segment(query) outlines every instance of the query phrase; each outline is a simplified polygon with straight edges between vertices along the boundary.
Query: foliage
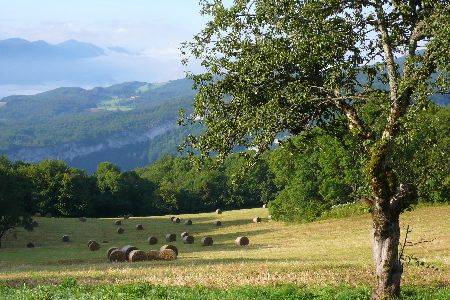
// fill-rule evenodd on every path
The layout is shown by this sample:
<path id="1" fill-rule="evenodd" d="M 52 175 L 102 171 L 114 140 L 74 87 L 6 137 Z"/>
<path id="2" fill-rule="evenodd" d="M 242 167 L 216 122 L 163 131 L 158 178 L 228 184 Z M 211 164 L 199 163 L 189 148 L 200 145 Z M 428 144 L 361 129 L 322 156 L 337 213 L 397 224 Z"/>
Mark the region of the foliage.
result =
<path id="1" fill-rule="evenodd" d="M 85 172 L 77 169 L 68 167 L 63 161 L 57 161 L 46 160 L 36 164 L 22 164 L 17 168 L 17 172 L 29 180 L 31 184 L 28 192 L 33 195 L 33 205 L 37 212 L 54 216 L 66 216 L 77 217 L 83 215 L 92 199 L 94 189 L 91 180 Z"/>
<path id="2" fill-rule="evenodd" d="M 0 235 L 0 248 L 2 239 L 7 232 L 18 226 L 23 226 L 31 230 L 33 229 L 31 223 L 32 221 L 30 215 L 32 211 L 31 196 L 28 192 L 29 185 L 21 175 L 14 171 L 15 166 L 10 163 L 5 157 L 0 156 Z"/>
<path id="3" fill-rule="evenodd" d="M 337 136 L 326 133 L 319 129 L 315 129 L 287 141 L 271 153 L 269 159 L 271 170 L 275 175 L 275 180 L 281 191 L 271 204 L 270 209 L 274 218 L 289 221 L 311 221 L 316 219 L 336 205 L 347 203 L 359 198 L 368 193 L 365 187 L 362 165 L 363 160 L 352 136 L 339 134 Z"/>
<path id="4" fill-rule="evenodd" d="M 161 212 L 155 209 L 154 198 L 154 192 L 155 188 L 154 184 L 140 177 L 132 171 L 121 173 L 118 167 L 110 163 L 101 163 L 94 175 L 95 181 L 97 185 L 98 193 L 98 197 L 93 204 L 89 214 L 93 216 L 116 216 L 128 214 L 143 216 Z"/>
<path id="5" fill-rule="evenodd" d="M 319 219 L 345 218 L 350 217 L 357 215 L 360 215 L 369 213 L 370 211 L 369 207 L 364 203 L 362 201 L 358 201 L 356 202 L 350 203 L 340 204 L 333 206 L 330 210 L 323 212 Z"/>
<path id="6" fill-rule="evenodd" d="M 405 119 L 405 129 L 407 133 L 397 140 L 395 147 L 395 156 L 391 159 L 395 169 L 401 179 L 406 182 L 410 182 L 416 185 L 418 189 L 419 202 L 448 202 L 450 198 L 450 154 L 450 106 L 441 108 L 433 104 L 428 104 L 427 106 L 411 112 Z"/>
<path id="7" fill-rule="evenodd" d="M 253 207 L 261 205 L 273 197 L 274 189 L 270 174 L 264 161 L 260 161 L 251 172 L 251 176 L 239 177 L 243 166 L 243 161 L 237 156 L 231 157 L 223 167 L 216 169 L 211 165 L 199 170 L 186 158 L 170 157 L 168 156 L 145 168 L 139 169 L 138 173 L 144 178 L 156 183 L 159 187 L 157 193 L 160 198 L 161 208 L 163 212 L 194 212 L 211 211 L 219 207 L 224 209 Z"/>

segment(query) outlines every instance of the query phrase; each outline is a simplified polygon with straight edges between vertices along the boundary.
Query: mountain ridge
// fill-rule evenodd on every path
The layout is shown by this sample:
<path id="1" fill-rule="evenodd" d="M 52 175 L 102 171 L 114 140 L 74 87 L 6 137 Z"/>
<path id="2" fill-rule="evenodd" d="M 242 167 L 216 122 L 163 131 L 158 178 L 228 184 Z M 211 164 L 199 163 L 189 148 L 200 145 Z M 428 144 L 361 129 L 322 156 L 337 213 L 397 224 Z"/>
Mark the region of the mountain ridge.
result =
<path id="1" fill-rule="evenodd" d="M 0 40 L 0 59 L 24 59 L 28 60 L 32 59 L 36 60 L 49 59 L 53 60 L 90 58 L 105 55 L 105 51 L 102 48 L 90 43 L 81 42 L 73 39 L 56 44 L 51 44 L 43 40 L 31 41 L 19 38 L 9 38 L 11 39 Z"/>
<path id="2" fill-rule="evenodd" d="M 20 38 L 0 39 L 0 95 L 5 96 L 11 95 L 10 91 L 18 90 L 22 86 L 23 90 L 42 91 L 41 86 L 54 88 L 61 85 L 82 86 L 105 86 L 132 80 L 151 82 L 167 81 L 184 75 L 184 71 L 179 60 L 171 58 L 156 58 L 149 55 L 140 54 L 116 45 L 97 45 L 72 39 L 56 44 L 52 44 L 46 41 L 31 41 Z"/>

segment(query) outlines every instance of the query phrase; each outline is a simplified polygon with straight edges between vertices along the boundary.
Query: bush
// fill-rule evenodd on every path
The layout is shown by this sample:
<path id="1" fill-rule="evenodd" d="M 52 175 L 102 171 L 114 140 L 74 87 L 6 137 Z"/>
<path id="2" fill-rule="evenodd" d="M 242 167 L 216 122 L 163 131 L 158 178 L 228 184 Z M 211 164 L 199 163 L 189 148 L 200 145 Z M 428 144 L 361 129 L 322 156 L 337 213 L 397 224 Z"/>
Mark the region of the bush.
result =
<path id="1" fill-rule="evenodd" d="M 294 221 L 312 221 L 320 217 L 324 212 L 329 210 L 335 205 L 351 202 L 355 199 L 364 194 L 367 189 L 364 183 L 364 177 L 360 160 L 351 137 L 347 135 L 342 138 L 328 134 L 322 130 L 315 129 L 288 142 L 272 152 L 268 159 L 271 169 L 275 176 L 275 181 L 281 190 L 269 207 L 272 217 L 277 220 Z"/>

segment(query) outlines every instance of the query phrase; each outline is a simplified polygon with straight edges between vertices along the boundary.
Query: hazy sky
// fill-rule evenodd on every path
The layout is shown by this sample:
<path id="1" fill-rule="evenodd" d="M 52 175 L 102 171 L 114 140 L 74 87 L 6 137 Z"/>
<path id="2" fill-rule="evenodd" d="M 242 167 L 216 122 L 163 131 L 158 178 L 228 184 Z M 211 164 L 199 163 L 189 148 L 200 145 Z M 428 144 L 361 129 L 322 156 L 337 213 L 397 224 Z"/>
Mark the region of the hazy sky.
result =
<path id="1" fill-rule="evenodd" d="M 57 43 L 69 39 L 74 39 L 93 43 L 104 47 L 111 46 L 119 46 L 157 56 L 173 56 L 177 54 L 179 43 L 190 38 L 201 29 L 205 21 L 199 13 L 198 0 L 0 0 L 0 39 L 19 37 L 31 40 L 43 40 L 53 43 Z"/>
<path id="2" fill-rule="evenodd" d="M 181 64 L 180 43 L 190 39 L 201 30 L 207 19 L 200 15 L 199 0 L 0 0 L 0 40 L 10 38 L 23 38 L 31 41 L 42 40 L 55 44 L 71 39 L 92 43 L 102 47 L 122 47 L 129 50 L 130 54 L 120 54 L 110 51 L 107 55 L 83 63 L 87 66 L 78 73 L 83 74 L 92 70 L 109 76 L 98 76 L 97 80 L 87 83 L 74 80 L 71 72 L 64 73 L 58 80 L 36 84 L 0 83 L 0 97 L 15 94 L 30 94 L 48 90 L 61 86 L 81 86 L 86 88 L 94 86 L 107 85 L 127 81 L 161 82 L 185 77 L 186 71 L 199 72 L 203 71 L 198 62 L 194 61 L 186 67 Z M 233 0 L 224 0 L 229 5 Z"/>

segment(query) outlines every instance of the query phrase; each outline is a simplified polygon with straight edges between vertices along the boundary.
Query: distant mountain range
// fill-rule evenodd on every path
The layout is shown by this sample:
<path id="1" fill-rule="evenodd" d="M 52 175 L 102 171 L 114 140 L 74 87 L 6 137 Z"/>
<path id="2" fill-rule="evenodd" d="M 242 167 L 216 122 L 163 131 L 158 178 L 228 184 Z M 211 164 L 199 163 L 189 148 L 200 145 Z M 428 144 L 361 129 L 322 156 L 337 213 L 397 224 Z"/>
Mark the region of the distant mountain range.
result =
<path id="1" fill-rule="evenodd" d="M 179 108 L 190 110 L 195 92 L 192 88 L 192 81 L 185 79 L 158 84 L 153 84 L 142 82 L 132 82 L 115 85 L 105 88 L 84 89 L 75 87 L 61 88 L 31 96 L 10 96 L 0 99 L 0 154 L 6 154 L 10 159 L 36 162 L 45 159 L 62 159 L 72 165 L 93 172 L 100 161 L 111 161 L 125 170 L 143 166 L 166 154 L 175 152 L 183 137 L 195 130 L 194 128 L 179 128 L 176 124 Z"/>
<path id="2" fill-rule="evenodd" d="M 48 43 L 44 41 L 37 41 L 31 42 L 24 39 L 16 38 L 11 38 L 13 39 L 0 40 L 0 60 L 30 60 L 49 61 L 72 60 L 76 59 L 97 57 L 106 54 L 103 49 L 92 44 L 80 42 L 75 40 L 70 40 L 54 45 Z"/>
<path id="3" fill-rule="evenodd" d="M 167 81 L 174 78 L 179 78 L 184 76 L 183 68 L 178 57 L 167 58 L 159 57 L 154 57 L 148 54 L 138 53 L 119 46 L 114 46 L 103 48 L 92 44 L 74 40 L 70 40 L 57 44 L 51 44 L 45 41 L 30 41 L 19 38 L 0 40 L 0 97 L 10 95 L 19 91 L 37 90 L 44 91 L 46 87 L 69 86 L 105 86 L 127 81 L 139 81 L 152 82 Z M 38 85 L 45 87 L 40 89 Z"/>

